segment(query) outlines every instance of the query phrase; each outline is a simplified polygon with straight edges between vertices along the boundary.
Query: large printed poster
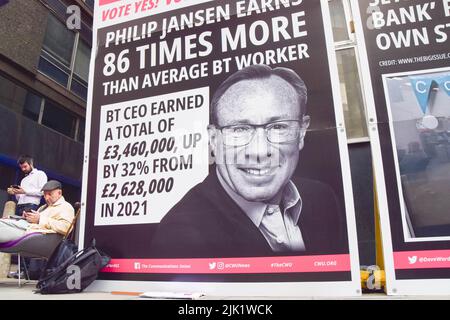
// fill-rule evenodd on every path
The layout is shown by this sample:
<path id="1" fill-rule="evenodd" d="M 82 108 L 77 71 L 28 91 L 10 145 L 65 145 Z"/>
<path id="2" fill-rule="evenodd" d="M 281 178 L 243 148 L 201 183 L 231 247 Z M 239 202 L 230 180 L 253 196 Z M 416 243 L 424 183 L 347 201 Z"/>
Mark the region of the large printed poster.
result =
<path id="1" fill-rule="evenodd" d="M 95 8 L 94 43 L 89 96 L 89 140 L 86 145 L 83 226 L 82 241 L 87 244 L 95 237 L 98 246 L 113 258 L 102 272 L 95 289 L 198 290 L 209 294 L 256 295 L 360 295 L 359 267 L 350 175 L 336 69 L 333 52 L 327 1 L 190 1 L 186 0 L 120 1 L 99 1 Z"/>
<path id="2" fill-rule="evenodd" d="M 450 49 L 448 40 L 450 27 L 450 0 L 430 1 L 375 1 L 354 1 L 355 14 L 361 17 L 359 34 L 361 41 L 364 37 L 368 60 L 363 62 L 366 84 L 368 88 L 368 113 L 372 145 L 374 152 L 374 165 L 377 184 L 387 279 L 387 291 L 391 294 L 434 294 L 450 292 L 450 188 Z"/>

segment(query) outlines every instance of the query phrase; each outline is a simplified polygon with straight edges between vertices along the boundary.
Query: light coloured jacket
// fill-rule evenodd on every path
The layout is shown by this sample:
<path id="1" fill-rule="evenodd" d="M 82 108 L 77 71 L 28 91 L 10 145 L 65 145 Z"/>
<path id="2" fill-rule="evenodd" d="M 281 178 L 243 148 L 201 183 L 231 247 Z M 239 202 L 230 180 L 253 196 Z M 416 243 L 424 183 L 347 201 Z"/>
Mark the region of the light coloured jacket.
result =
<path id="1" fill-rule="evenodd" d="M 39 208 L 40 216 L 39 223 L 30 224 L 26 232 L 29 233 L 37 232 L 46 233 L 58 233 L 64 235 L 67 233 L 74 218 L 74 209 L 71 204 L 66 201 L 62 195 L 61 198 L 52 205 L 49 206 L 45 205 Z"/>

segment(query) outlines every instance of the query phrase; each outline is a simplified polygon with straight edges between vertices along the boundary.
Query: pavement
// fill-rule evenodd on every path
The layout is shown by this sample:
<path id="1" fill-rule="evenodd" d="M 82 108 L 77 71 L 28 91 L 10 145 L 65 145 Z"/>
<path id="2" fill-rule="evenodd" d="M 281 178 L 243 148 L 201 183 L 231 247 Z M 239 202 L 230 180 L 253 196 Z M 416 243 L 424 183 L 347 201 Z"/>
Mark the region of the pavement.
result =
<path id="1" fill-rule="evenodd" d="M 0 300 L 150 300 L 145 298 L 141 298 L 136 295 L 124 294 L 119 294 L 108 292 L 93 292 L 87 291 L 80 293 L 52 295 L 42 295 L 34 292 L 37 281 L 28 281 L 24 283 L 19 288 L 17 279 L 8 279 L 0 279 Z M 359 297 L 340 297 L 336 298 L 330 297 L 326 298 L 320 297 L 274 297 L 256 296 L 252 297 L 234 296 L 204 296 L 199 300 L 450 300 L 450 296 L 388 296 L 383 293 L 366 293 Z"/>
<path id="2" fill-rule="evenodd" d="M 114 295 L 108 292 L 86 292 L 71 294 L 45 295 L 34 293 L 35 288 L 37 281 L 27 281 L 26 283 L 22 283 L 21 287 L 18 286 L 18 279 L 8 279 L 0 279 L 0 300 L 121 300 L 138 299 L 134 296 L 118 295 Z"/>

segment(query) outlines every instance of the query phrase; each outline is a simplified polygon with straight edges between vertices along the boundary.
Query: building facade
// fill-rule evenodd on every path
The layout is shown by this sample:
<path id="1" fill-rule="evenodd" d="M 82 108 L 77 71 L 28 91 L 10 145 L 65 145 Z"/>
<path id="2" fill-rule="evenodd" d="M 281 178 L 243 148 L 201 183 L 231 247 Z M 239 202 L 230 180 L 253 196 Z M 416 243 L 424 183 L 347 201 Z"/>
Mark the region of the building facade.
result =
<path id="1" fill-rule="evenodd" d="M 7 187 L 20 181 L 21 174 L 17 167 L 16 160 L 19 155 L 26 154 L 34 156 L 36 166 L 47 173 L 49 179 L 59 179 L 63 184 L 66 198 L 72 202 L 80 201 L 80 196 L 88 72 L 91 47 L 93 1 L 27 0 L 15 0 L 4 3 L 0 8 L 0 86 L 0 173 L 0 206 L 8 200 Z M 70 18 L 72 18 L 74 28 L 68 29 Z"/>

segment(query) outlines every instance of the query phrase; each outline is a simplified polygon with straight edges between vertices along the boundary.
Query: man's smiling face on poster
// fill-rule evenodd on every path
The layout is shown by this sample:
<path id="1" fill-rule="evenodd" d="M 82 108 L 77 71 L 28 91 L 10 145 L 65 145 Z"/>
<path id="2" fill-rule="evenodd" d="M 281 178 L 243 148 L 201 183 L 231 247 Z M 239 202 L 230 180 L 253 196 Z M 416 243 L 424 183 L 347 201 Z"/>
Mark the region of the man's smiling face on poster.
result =
<path id="1" fill-rule="evenodd" d="M 217 123 L 215 127 L 220 129 L 210 130 L 211 142 L 216 158 L 216 163 L 219 174 L 234 191 L 248 201 L 275 202 L 290 179 L 296 168 L 299 160 L 299 152 L 303 146 L 304 136 L 308 123 L 306 116 L 304 123 L 298 94 L 293 86 L 279 76 L 271 75 L 270 78 L 243 80 L 234 84 L 225 91 L 217 103 L 216 117 Z"/>

